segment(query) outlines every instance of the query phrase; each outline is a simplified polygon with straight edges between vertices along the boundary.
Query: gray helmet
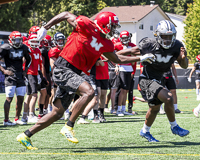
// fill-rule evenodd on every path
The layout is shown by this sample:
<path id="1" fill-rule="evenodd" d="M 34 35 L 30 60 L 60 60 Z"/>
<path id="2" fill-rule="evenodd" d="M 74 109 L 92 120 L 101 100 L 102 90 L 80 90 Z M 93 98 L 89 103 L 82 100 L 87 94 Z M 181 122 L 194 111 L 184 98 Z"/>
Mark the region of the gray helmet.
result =
<path id="1" fill-rule="evenodd" d="M 173 46 L 176 39 L 176 30 L 174 24 L 167 20 L 163 20 L 161 21 L 157 24 L 155 32 L 156 34 L 158 43 L 163 47 L 163 48 L 168 49 Z M 171 35 L 171 39 L 169 40 L 164 39 L 163 40 L 162 35 Z"/>

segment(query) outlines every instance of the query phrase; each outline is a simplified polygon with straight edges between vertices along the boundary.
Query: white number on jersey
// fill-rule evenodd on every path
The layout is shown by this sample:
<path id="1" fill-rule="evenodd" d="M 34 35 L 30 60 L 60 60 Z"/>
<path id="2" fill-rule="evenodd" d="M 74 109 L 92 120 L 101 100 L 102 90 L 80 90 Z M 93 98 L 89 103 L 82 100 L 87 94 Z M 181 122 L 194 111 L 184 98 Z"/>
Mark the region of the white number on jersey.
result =
<path id="1" fill-rule="evenodd" d="M 93 39 L 90 44 L 93 49 L 94 47 L 96 51 L 99 51 L 101 47 L 102 47 L 104 46 L 100 43 L 97 43 L 97 39 L 96 38 L 92 36 L 92 40 Z"/>
<path id="2" fill-rule="evenodd" d="M 168 55 L 165 57 L 163 57 L 159 54 L 155 54 L 156 56 L 156 61 L 160 62 L 164 62 L 165 63 L 169 62 L 172 56 L 173 55 Z"/>

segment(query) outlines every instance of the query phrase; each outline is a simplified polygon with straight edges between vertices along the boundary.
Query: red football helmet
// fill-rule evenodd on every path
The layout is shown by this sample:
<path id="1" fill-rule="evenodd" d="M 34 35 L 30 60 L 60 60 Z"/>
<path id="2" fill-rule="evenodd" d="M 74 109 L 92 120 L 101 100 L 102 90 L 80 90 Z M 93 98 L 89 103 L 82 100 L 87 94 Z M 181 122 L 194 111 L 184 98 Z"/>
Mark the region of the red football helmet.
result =
<path id="1" fill-rule="evenodd" d="M 196 57 L 196 61 L 200 62 L 200 55 L 197 55 Z"/>
<path id="2" fill-rule="evenodd" d="M 29 44 L 31 48 L 38 48 L 40 43 L 37 37 L 37 34 L 31 34 L 30 36 L 29 34 L 28 40 L 29 38 L 28 43 Z"/>
<path id="3" fill-rule="evenodd" d="M 23 42 L 27 40 L 28 40 L 28 38 L 24 36 L 22 36 L 23 40 Z"/>
<path id="4" fill-rule="evenodd" d="M 32 34 L 37 34 L 37 31 L 41 28 L 37 26 L 32 26 L 29 30 L 29 35 Z"/>
<path id="5" fill-rule="evenodd" d="M 103 12 L 99 13 L 96 17 L 94 23 L 95 21 L 95 23 L 102 33 L 106 35 L 106 38 L 110 39 L 110 35 L 107 34 L 111 32 L 113 33 L 111 34 L 114 34 L 116 29 L 116 28 L 120 28 L 122 26 L 120 26 L 118 17 L 113 13 L 111 12 Z"/>
<path id="6" fill-rule="evenodd" d="M 120 35 L 120 40 L 122 44 L 126 44 L 130 42 L 131 37 L 129 32 L 125 30 L 121 32 Z"/>
<path id="7" fill-rule="evenodd" d="M 52 43 L 52 37 L 49 35 L 47 35 L 43 38 L 45 39 L 42 39 L 40 43 L 41 45 L 42 46 L 46 46 L 44 47 L 50 48 Z"/>
<path id="8" fill-rule="evenodd" d="M 23 41 L 21 33 L 18 31 L 13 31 L 9 36 L 9 40 L 8 40 L 10 45 L 14 47 L 14 48 L 18 48 L 22 46 L 22 43 Z"/>

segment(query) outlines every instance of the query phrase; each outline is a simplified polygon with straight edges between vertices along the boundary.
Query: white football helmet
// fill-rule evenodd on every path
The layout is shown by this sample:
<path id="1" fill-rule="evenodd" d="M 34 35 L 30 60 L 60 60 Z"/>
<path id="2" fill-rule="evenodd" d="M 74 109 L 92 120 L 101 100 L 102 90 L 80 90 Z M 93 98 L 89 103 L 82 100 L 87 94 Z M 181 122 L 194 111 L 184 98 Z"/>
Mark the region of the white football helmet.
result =
<path id="1" fill-rule="evenodd" d="M 167 20 L 163 20 L 161 21 L 157 24 L 155 32 L 157 34 L 155 34 L 157 38 L 158 43 L 163 47 L 163 48 L 168 49 L 173 46 L 176 39 L 176 30 L 174 24 Z"/>

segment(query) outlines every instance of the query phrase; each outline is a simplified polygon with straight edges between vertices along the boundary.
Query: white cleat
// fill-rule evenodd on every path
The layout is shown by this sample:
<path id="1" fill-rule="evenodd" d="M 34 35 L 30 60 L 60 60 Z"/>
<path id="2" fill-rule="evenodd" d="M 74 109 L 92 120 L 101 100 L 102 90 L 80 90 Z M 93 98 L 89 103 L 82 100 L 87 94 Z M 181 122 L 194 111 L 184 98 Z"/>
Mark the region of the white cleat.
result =
<path id="1" fill-rule="evenodd" d="M 193 110 L 193 115 L 194 113 L 195 117 L 199 118 L 199 112 L 195 107 Z"/>
<path id="2" fill-rule="evenodd" d="M 24 125 L 27 124 L 27 123 L 23 121 L 18 119 L 19 120 L 12 122 L 20 125 Z"/>
<path id="3" fill-rule="evenodd" d="M 80 118 L 77 122 L 77 124 L 91 124 L 89 122 L 82 118 Z"/>

